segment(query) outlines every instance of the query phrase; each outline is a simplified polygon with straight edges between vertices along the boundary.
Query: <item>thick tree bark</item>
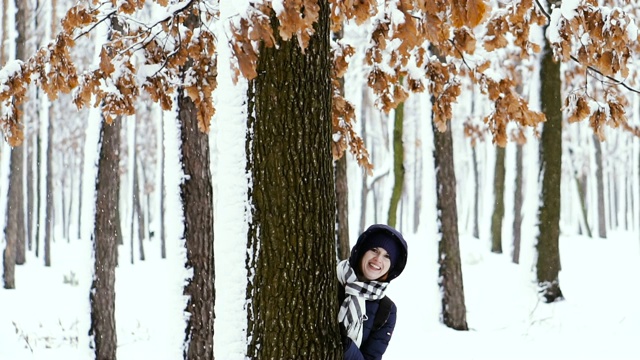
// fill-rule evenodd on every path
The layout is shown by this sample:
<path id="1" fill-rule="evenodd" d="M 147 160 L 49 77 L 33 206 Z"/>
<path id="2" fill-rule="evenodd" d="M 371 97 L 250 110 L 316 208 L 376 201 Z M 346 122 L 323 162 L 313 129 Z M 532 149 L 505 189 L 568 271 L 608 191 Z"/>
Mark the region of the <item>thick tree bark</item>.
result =
<path id="1" fill-rule="evenodd" d="M 94 276 L 90 292 L 91 322 L 90 333 L 93 337 L 96 360 L 116 360 L 117 338 L 115 319 L 115 271 L 117 260 L 116 216 L 120 182 L 118 174 L 119 158 L 120 130 L 117 124 L 122 118 L 117 118 L 112 124 L 107 124 L 104 119 L 101 126 L 101 140 L 100 155 L 96 185 L 96 197 L 95 226 L 93 235 L 94 261 Z"/>
<path id="2" fill-rule="evenodd" d="M 187 256 L 186 266 L 193 270 L 193 275 L 187 282 L 184 288 L 184 294 L 189 298 L 185 310 L 189 315 L 185 335 L 184 360 L 209 360 L 214 359 L 213 347 L 214 327 L 215 280 L 214 253 L 214 226 L 212 177 L 210 169 L 209 135 L 199 130 L 197 117 L 198 111 L 192 99 L 180 88 L 177 95 L 178 111 L 181 133 L 181 153 L 183 165 L 184 179 L 180 186 L 180 195 L 183 203 L 184 223 L 184 236 L 186 244 Z M 192 13 L 184 23 L 189 29 L 196 29 L 200 24 L 197 16 Z M 192 64 L 190 59 L 181 70 L 185 77 Z"/>
<path id="3" fill-rule="evenodd" d="M 560 67 L 560 63 L 555 61 L 547 38 L 543 47 L 540 75 L 541 83 L 540 92 L 542 109 L 547 119 L 543 126 L 541 137 L 540 152 L 540 170 L 542 181 L 542 188 L 538 214 L 539 228 L 536 248 L 538 253 L 536 271 L 539 290 L 545 302 L 549 303 L 563 298 L 558 277 L 560 269 L 559 238 L 559 227 L 561 203 L 560 186 L 561 182 L 562 146 L 562 105 Z M 549 5 L 560 5 L 561 0 L 550 1 Z"/>
<path id="4" fill-rule="evenodd" d="M 395 228 L 397 224 L 397 216 L 398 208 L 403 192 L 405 170 L 404 166 L 403 127 L 404 119 L 404 103 L 400 103 L 395 110 L 394 115 L 393 146 L 393 152 L 394 186 L 393 186 L 388 214 L 388 225 Z"/>
<path id="5" fill-rule="evenodd" d="M 502 253 L 502 226 L 504 215 L 504 198 L 505 176 L 506 171 L 505 164 L 505 158 L 506 152 L 504 147 L 497 146 L 496 151 L 496 159 L 494 177 L 494 206 L 491 224 L 492 244 L 491 251 L 494 253 Z"/>
<path id="6" fill-rule="evenodd" d="M 331 101 L 329 39 L 329 3 L 325 0 L 318 2 L 320 9 L 316 32 L 303 53 L 295 40 L 286 42 L 279 41 L 278 48 L 261 48 L 258 64 L 258 77 L 249 83 L 250 114 L 255 114 L 255 118 L 250 118 L 249 128 L 253 138 L 248 140 L 252 157 L 249 162 L 253 186 L 250 199 L 253 204 L 248 245 L 251 253 L 247 260 L 251 276 L 247 291 L 249 297 L 247 334 L 249 338 L 247 357 L 253 359 L 338 359 L 343 357 L 337 320 L 337 290 L 335 244 L 335 206 L 331 144 Z"/>
<path id="7" fill-rule="evenodd" d="M 597 205 L 598 227 L 598 234 L 600 238 L 607 238 L 606 218 L 605 203 L 604 186 L 603 163 L 601 145 L 599 140 L 596 135 L 593 135 L 593 139 L 595 150 L 596 171 L 597 191 Z"/>
<path id="8" fill-rule="evenodd" d="M 215 291 L 214 284 L 215 275 L 214 266 L 214 251 L 212 178 L 209 166 L 209 144 L 208 135 L 200 131 L 197 124 L 197 110 L 193 101 L 180 90 L 178 96 L 178 116 L 181 126 L 181 134 L 182 144 L 181 149 L 185 178 L 180 187 L 180 192 L 183 203 L 185 222 L 184 228 L 187 252 L 187 267 L 193 269 L 193 276 L 188 281 L 184 289 L 184 294 L 189 297 L 186 310 L 190 314 L 187 325 L 185 341 L 188 345 L 185 349 L 185 359 L 194 360 L 213 359 L 213 336 Z"/>
<path id="9" fill-rule="evenodd" d="M 441 288 L 442 300 L 441 319 L 446 326 L 458 330 L 468 330 L 466 318 L 466 310 L 461 265 L 457 216 L 456 193 L 456 179 L 454 170 L 453 143 L 450 125 L 442 134 L 433 123 L 434 141 L 434 163 L 436 174 L 436 187 L 439 234 L 440 238 L 439 243 L 439 284 Z"/>
<path id="10" fill-rule="evenodd" d="M 514 205 L 513 237 L 513 242 L 512 263 L 518 264 L 520 259 L 521 237 L 522 222 L 523 218 L 522 214 L 523 202 L 523 146 L 519 144 L 516 144 L 516 175 L 515 182 Z"/>

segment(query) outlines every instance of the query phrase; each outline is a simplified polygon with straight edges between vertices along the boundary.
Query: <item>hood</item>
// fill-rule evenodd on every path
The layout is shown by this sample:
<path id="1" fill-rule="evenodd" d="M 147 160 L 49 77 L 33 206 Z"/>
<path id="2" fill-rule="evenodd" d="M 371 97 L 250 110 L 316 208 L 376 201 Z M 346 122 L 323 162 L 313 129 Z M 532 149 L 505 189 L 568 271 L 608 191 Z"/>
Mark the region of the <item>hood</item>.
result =
<path id="1" fill-rule="evenodd" d="M 349 262 L 352 268 L 356 269 L 363 255 L 362 249 L 367 240 L 372 234 L 376 234 L 382 232 L 392 235 L 399 245 L 402 251 L 397 262 L 389 272 L 388 274 L 387 281 L 389 282 L 399 276 L 405 268 L 408 255 L 408 247 L 406 242 L 401 233 L 395 229 L 387 225 L 381 224 L 376 224 L 371 226 L 359 236 L 357 241 L 351 251 Z"/>

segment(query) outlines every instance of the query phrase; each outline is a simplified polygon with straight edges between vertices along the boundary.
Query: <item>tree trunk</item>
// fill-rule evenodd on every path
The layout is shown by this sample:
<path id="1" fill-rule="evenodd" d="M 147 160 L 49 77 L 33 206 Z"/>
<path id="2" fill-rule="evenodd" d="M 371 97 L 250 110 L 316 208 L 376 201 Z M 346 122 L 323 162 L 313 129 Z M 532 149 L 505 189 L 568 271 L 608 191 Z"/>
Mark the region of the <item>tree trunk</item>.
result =
<path id="1" fill-rule="evenodd" d="M 505 158 L 506 152 L 504 147 L 497 146 L 496 151 L 496 159 L 494 177 L 494 206 L 491 223 L 492 245 L 491 251 L 494 253 L 502 253 L 502 224 L 504 216 L 504 198 L 505 176 L 506 171 L 505 164 Z"/>
<path id="2" fill-rule="evenodd" d="M 49 112 L 47 132 L 47 143 L 46 166 L 46 192 L 45 211 L 46 215 L 44 220 L 45 222 L 44 249 L 44 263 L 47 267 L 51 266 L 51 243 L 53 235 L 54 213 L 53 173 L 53 128 L 52 124 L 54 115 L 53 108 L 49 106 L 48 112 Z"/>
<path id="3" fill-rule="evenodd" d="M 315 26 L 316 31 L 303 54 L 295 40 L 286 42 L 280 41 L 277 48 L 261 48 L 258 63 L 258 77 L 249 83 L 249 114 L 254 114 L 249 121 L 249 133 L 253 135 L 248 141 L 253 157 L 249 162 L 253 185 L 250 196 L 253 212 L 249 232 L 249 254 L 247 262 L 251 276 L 247 291 L 249 297 L 247 334 L 249 339 L 247 357 L 253 359 L 338 359 L 343 357 L 337 317 L 338 312 L 335 246 L 335 206 L 331 144 L 331 100 L 329 38 L 329 6 L 327 1 L 319 1 L 319 19 Z"/>
<path id="4" fill-rule="evenodd" d="M 414 179 L 414 190 L 415 196 L 413 214 L 413 232 L 417 233 L 419 229 L 421 218 L 423 198 L 423 188 L 422 184 L 423 174 L 423 158 L 422 135 L 422 121 L 415 121 L 415 128 L 414 130 L 416 146 L 414 164 L 415 164 Z"/>
<path id="5" fill-rule="evenodd" d="M 439 284 L 441 288 L 442 299 L 441 319 L 446 326 L 458 330 L 468 330 L 466 319 L 466 309 L 461 266 L 457 217 L 456 192 L 456 181 L 454 167 L 452 134 L 450 126 L 441 134 L 433 123 L 434 141 L 434 163 L 436 175 L 436 186 L 438 221 L 440 239 L 439 244 Z"/>
<path id="6" fill-rule="evenodd" d="M 516 174 L 515 183 L 514 206 L 513 238 L 513 244 L 512 263 L 519 264 L 521 242 L 522 217 L 523 197 L 523 146 L 519 144 L 516 144 Z"/>
<path id="7" fill-rule="evenodd" d="M 591 230 L 589 224 L 587 207 L 586 198 L 586 186 L 583 185 L 583 182 L 586 181 L 586 176 L 583 176 L 583 181 L 580 180 L 580 177 L 576 171 L 574 177 L 580 203 L 582 217 L 585 229 L 587 236 L 591 238 L 592 236 Z"/>
<path id="8" fill-rule="evenodd" d="M 474 203 L 473 226 L 473 237 L 479 239 L 479 201 L 480 185 L 480 181 L 478 167 L 477 153 L 476 146 L 472 146 L 472 154 L 473 170 L 475 182 L 474 191 Z"/>
<path id="9" fill-rule="evenodd" d="M 365 231 L 367 210 L 368 206 L 368 194 L 370 189 L 367 184 L 368 180 L 367 175 L 363 170 L 362 176 L 361 187 L 360 202 L 361 200 L 360 209 L 359 229 L 358 233 L 361 233 Z M 363 85 L 362 94 L 362 102 L 360 112 L 362 120 L 362 139 L 365 144 L 367 143 L 367 121 L 370 121 L 370 116 L 368 116 L 370 104 L 368 94 L 368 87 Z M 373 162 L 373 157 L 371 157 L 371 161 Z"/>
<path id="10" fill-rule="evenodd" d="M 36 195 L 34 191 L 34 182 L 36 182 L 34 175 L 35 157 L 34 151 L 38 149 L 35 148 L 35 135 L 38 131 L 29 131 L 28 135 L 25 134 L 26 141 L 28 145 L 27 150 L 26 173 L 26 214 L 27 218 L 26 225 L 26 242 L 27 250 L 31 251 L 33 248 L 33 238 L 34 222 L 37 221 L 38 217 L 34 215 L 34 196 Z M 36 118 L 39 118 L 39 112 L 36 110 Z M 39 102 L 36 91 L 36 103 Z"/>
<path id="11" fill-rule="evenodd" d="M 13 236 L 15 243 L 15 262 L 18 266 L 24 264 L 26 260 L 26 241 L 24 187 L 24 161 L 25 145 L 12 148 L 11 155 L 11 169 L 9 191 L 9 203 L 7 209 L 10 218 L 17 223 L 13 224 L 8 224 L 5 233 L 6 237 Z M 20 60 L 26 60 L 30 54 L 28 46 L 30 34 L 28 30 L 30 20 L 29 1 L 15 1 L 16 8 L 15 23 L 17 32 L 16 45 L 16 58 Z M 20 105 L 20 110 L 23 114 L 23 124 L 26 125 L 29 120 L 23 111 L 24 106 Z"/>
<path id="12" fill-rule="evenodd" d="M 165 218 L 164 214 L 165 210 L 165 199 L 166 195 L 165 186 L 165 159 L 166 153 L 165 148 L 164 121 L 164 114 L 160 118 L 161 147 L 161 151 L 159 151 L 160 159 L 160 184 L 159 188 L 160 194 L 160 211 L 158 224 L 157 228 L 158 228 L 161 245 L 161 258 L 164 259 L 166 258 L 166 246 L 165 223 Z"/>
<path id="13" fill-rule="evenodd" d="M 117 338 L 115 316 L 115 270 L 117 262 L 117 237 L 116 233 L 120 177 L 113 174 L 118 174 L 120 145 L 120 116 L 110 125 L 103 118 L 101 126 L 101 143 L 96 186 L 96 197 L 95 226 L 93 235 L 94 263 L 94 275 L 90 294 L 91 320 L 90 335 L 92 335 L 95 346 L 95 360 L 116 360 Z"/>
<path id="14" fill-rule="evenodd" d="M 131 132 L 127 137 L 131 141 L 128 141 L 129 163 L 128 169 L 130 176 L 130 181 L 129 185 L 131 202 L 129 205 L 130 216 L 129 229 L 130 251 L 130 263 L 134 265 L 135 259 L 135 238 L 134 234 L 136 225 L 136 214 L 138 198 L 137 185 L 138 187 L 137 160 L 136 127 L 135 122 L 128 124 L 128 128 Z"/>
<path id="15" fill-rule="evenodd" d="M 349 224 L 349 215 L 348 211 L 349 207 L 348 174 L 347 151 L 345 151 L 342 157 L 334 162 L 335 180 L 336 207 L 337 251 L 338 259 L 341 260 L 347 259 L 350 255 Z M 332 33 L 335 40 L 343 39 L 343 27 L 337 32 Z M 341 95 L 344 95 L 344 78 L 339 78 Z"/>
<path id="16" fill-rule="evenodd" d="M 335 162 L 335 177 L 336 199 L 337 232 L 338 258 L 341 260 L 347 259 L 350 255 L 349 225 L 348 220 L 348 185 L 346 152 L 342 157 Z"/>
<path id="17" fill-rule="evenodd" d="M 1 44 L 6 44 L 8 40 L 8 36 L 7 27 L 9 11 L 5 10 L 6 11 L 2 11 L 2 23 L 1 32 L 0 36 Z M 5 46 L 0 47 L 0 66 L 5 66 L 7 57 Z M 2 0 L 2 9 L 8 9 L 8 0 Z"/>
<path id="18" fill-rule="evenodd" d="M 137 159 L 136 161 L 136 166 L 134 166 L 134 182 L 133 186 L 134 198 L 135 212 L 137 215 L 138 233 L 139 255 L 139 259 L 143 262 L 145 259 L 144 247 L 145 231 L 145 217 L 141 203 L 141 196 L 143 196 L 142 192 L 140 188 L 140 182 L 138 170 Z"/>
<path id="19" fill-rule="evenodd" d="M 562 104 L 560 68 L 560 63 L 554 61 L 548 38 L 543 46 L 540 75 L 541 83 L 540 92 L 542 109 L 547 119 L 542 128 L 540 151 L 540 172 L 542 180 L 542 187 L 538 217 L 538 237 L 536 247 L 538 253 L 536 270 L 539 289 L 544 301 L 548 303 L 563 299 L 558 277 L 560 269 L 559 238 L 559 227 L 561 203 L 560 186 L 561 182 L 562 146 Z M 552 0 L 548 4 L 559 6 L 562 1 Z"/>
<path id="20" fill-rule="evenodd" d="M 404 166 L 403 130 L 404 114 L 404 103 L 400 103 L 395 110 L 394 117 L 393 144 L 394 174 L 394 184 L 390 201 L 388 216 L 388 225 L 392 227 L 396 227 L 398 206 L 402 197 L 405 171 Z"/>
<path id="21" fill-rule="evenodd" d="M 214 254 L 214 232 L 212 175 L 210 169 L 209 138 L 207 134 L 199 130 L 197 117 L 198 111 L 192 99 L 180 88 L 177 95 L 178 109 L 178 117 L 181 129 L 181 153 L 183 164 L 184 181 L 180 184 L 180 194 L 183 205 L 184 221 L 184 236 L 186 244 L 187 268 L 193 269 L 193 275 L 184 286 L 184 294 L 188 299 L 185 311 L 189 314 L 185 334 L 184 360 L 209 360 L 214 358 L 213 348 L 214 326 L 215 281 Z M 201 25 L 197 16 L 192 13 L 185 22 L 186 28 L 195 29 Z M 190 59 L 181 70 L 183 76 L 187 77 L 188 70 L 193 65 Z"/>
<path id="22" fill-rule="evenodd" d="M 604 190 L 604 186 L 603 163 L 601 145 L 599 140 L 596 135 L 593 135 L 593 139 L 595 150 L 596 171 L 597 193 L 598 234 L 600 238 L 607 238 L 606 220 L 605 199 Z"/>
<path id="23" fill-rule="evenodd" d="M 436 175 L 436 186 L 439 240 L 439 281 L 442 297 L 441 319 L 446 326 L 458 330 L 468 330 L 466 319 L 466 310 L 463 285 L 457 224 L 456 183 L 454 170 L 452 136 L 450 126 L 444 133 L 440 133 L 434 124 L 433 128 L 434 136 L 434 163 Z"/>
<path id="24" fill-rule="evenodd" d="M 43 131 L 39 130 L 37 135 L 36 146 L 37 149 L 36 160 L 38 170 L 38 174 L 36 184 L 37 191 L 36 198 L 36 205 L 35 210 L 36 214 L 35 227 L 35 234 L 34 238 L 35 242 L 35 256 L 39 258 L 40 252 L 40 246 L 41 216 L 40 212 L 43 205 L 42 188 L 41 190 L 42 184 L 41 183 L 43 178 L 42 169 L 42 158 L 43 154 L 42 141 L 42 132 Z"/>

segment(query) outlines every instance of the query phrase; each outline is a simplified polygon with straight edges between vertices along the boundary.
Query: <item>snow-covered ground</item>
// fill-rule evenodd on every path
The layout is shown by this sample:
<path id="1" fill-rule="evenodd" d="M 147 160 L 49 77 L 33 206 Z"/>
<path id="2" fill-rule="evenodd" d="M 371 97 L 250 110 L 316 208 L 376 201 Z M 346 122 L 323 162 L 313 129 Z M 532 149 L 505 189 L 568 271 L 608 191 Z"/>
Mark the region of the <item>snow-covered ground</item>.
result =
<path id="1" fill-rule="evenodd" d="M 562 270 L 560 284 L 566 300 L 551 305 L 538 302 L 530 260 L 517 265 L 511 263 L 509 254 L 492 254 L 481 240 L 465 237 L 461 239 L 464 284 L 469 331 L 453 331 L 439 323 L 440 299 L 437 284 L 436 245 L 424 234 L 407 235 L 410 247 L 409 263 L 403 275 L 390 285 L 389 294 L 399 307 L 397 326 L 385 359 L 638 359 L 637 341 L 640 337 L 640 243 L 636 233 L 610 233 L 608 239 L 592 239 L 584 237 L 561 237 Z M 0 360 L 88 360 L 94 357 L 88 341 L 89 317 L 89 294 L 91 267 L 91 248 L 88 240 L 54 244 L 53 267 L 46 268 L 30 254 L 27 265 L 18 267 L 16 273 L 17 290 L 0 290 Z M 155 240 L 147 245 L 148 260 L 131 265 L 126 254 L 121 255 L 116 284 L 116 313 L 119 360 L 155 359 L 177 360 L 182 358 L 184 300 L 180 289 L 185 273 L 178 267 L 178 255 L 165 260 L 159 259 L 159 243 Z M 225 360 L 225 354 L 217 353 L 215 358 Z M 225 324 L 217 324 L 216 329 L 224 329 Z M 218 254 L 222 263 L 225 254 Z"/>

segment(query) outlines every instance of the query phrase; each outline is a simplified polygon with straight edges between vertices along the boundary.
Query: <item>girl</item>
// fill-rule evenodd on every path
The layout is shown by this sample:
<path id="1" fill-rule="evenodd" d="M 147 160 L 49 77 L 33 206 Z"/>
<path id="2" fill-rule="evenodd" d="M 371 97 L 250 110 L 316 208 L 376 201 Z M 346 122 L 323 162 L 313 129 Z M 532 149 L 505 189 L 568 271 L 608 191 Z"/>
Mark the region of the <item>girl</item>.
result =
<path id="1" fill-rule="evenodd" d="M 340 299 L 341 305 L 338 317 L 340 323 L 345 360 L 366 359 L 370 360 L 381 359 L 386 350 L 395 326 L 397 309 L 394 303 L 385 295 L 385 291 L 390 281 L 400 275 L 406 265 L 408 248 L 406 242 L 400 232 L 386 225 L 378 224 L 371 226 L 363 233 L 359 237 L 351 252 L 350 258 L 338 264 L 338 279 L 340 283 Z"/>

